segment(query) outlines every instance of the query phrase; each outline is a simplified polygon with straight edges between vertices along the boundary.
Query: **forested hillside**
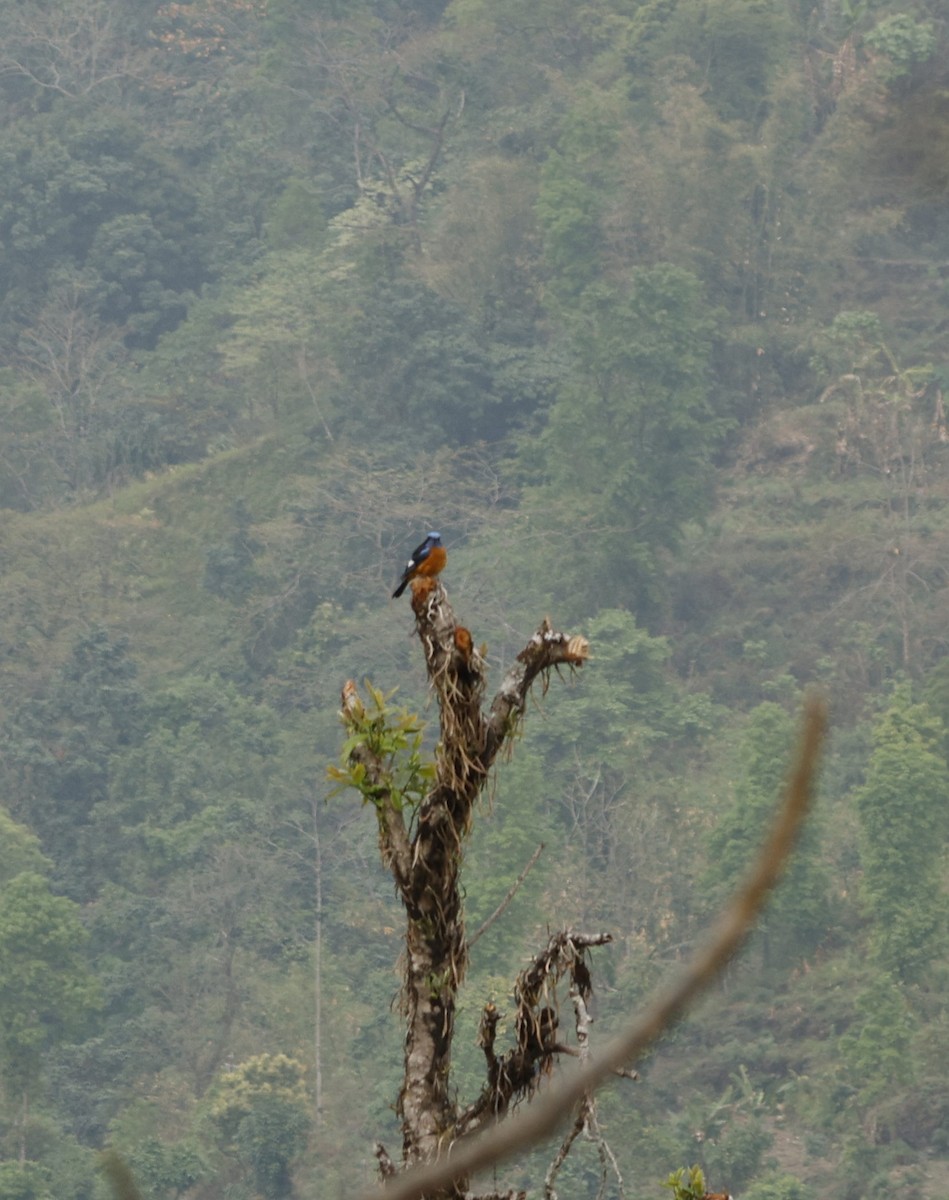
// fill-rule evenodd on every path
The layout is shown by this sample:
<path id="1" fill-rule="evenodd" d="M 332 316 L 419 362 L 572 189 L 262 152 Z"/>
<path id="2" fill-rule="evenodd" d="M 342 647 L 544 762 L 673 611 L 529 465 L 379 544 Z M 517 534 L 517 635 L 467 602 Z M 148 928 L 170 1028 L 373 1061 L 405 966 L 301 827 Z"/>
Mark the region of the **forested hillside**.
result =
<path id="1" fill-rule="evenodd" d="M 593 658 L 573 684 L 550 691 L 477 819 L 465 885 L 471 930 L 495 909 L 542 840 L 546 848 L 505 914 L 472 949 L 456 1083 L 463 1091 L 477 1072 L 476 1017 L 489 997 L 504 1010 L 513 978 L 545 929 L 573 923 L 615 935 L 598 957 L 596 1037 L 611 1029 L 694 944 L 752 853 L 780 787 L 802 689 L 817 684 L 831 700 L 832 737 L 809 833 L 759 932 L 720 990 L 600 1104 L 600 1117 L 634 1200 L 660 1196 L 669 1172 L 699 1162 L 711 1185 L 753 1200 L 858 1200 L 901 1192 L 941 1200 L 949 1161 L 949 862 L 949 419 L 949 22 L 943 0 L 276 0 L 25 0 L 0 8 L 0 1200 L 103 1200 L 97 1151 L 117 1147 L 149 1200 L 347 1197 L 374 1180 L 373 1140 L 397 1140 L 399 915 L 369 812 L 326 779 L 340 752 L 339 686 L 365 678 L 431 717 L 408 604 L 388 599 L 408 552 L 433 528 L 448 544 L 447 590 L 498 676 L 545 613 L 589 638 Z M 596 1197 L 601 1171 L 593 1149 L 564 1168 L 561 1195 Z M 540 1195 L 545 1151 L 503 1174 Z"/>

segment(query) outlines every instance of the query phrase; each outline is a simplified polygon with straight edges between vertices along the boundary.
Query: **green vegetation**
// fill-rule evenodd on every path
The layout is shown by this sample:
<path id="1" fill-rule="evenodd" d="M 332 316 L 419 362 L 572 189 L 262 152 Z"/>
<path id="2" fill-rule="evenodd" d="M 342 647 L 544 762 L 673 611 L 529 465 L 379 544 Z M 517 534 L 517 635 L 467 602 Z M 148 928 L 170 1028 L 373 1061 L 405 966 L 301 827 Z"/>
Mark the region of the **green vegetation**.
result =
<path id="1" fill-rule="evenodd" d="M 4 5 L 0 14 L 0 1072 L 0 1199 L 102 1200 L 101 1149 L 114 1146 L 146 1198 L 336 1197 L 373 1180 L 372 1142 L 397 1142 L 399 912 L 379 864 L 374 813 L 325 779 L 341 752 L 337 713 L 343 680 L 372 678 L 390 707 L 378 753 L 408 752 L 395 787 L 411 814 L 435 733 L 406 605 L 387 601 L 401 562 L 427 528 L 440 528 L 451 555 L 444 579 L 497 678 L 543 614 L 591 639 L 592 659 L 574 686 L 555 689 L 473 824 L 464 889 L 470 931 L 490 916 L 542 841 L 546 847 L 508 910 L 475 944 L 458 1007 L 458 1092 L 483 1074 L 475 1028 L 487 999 L 510 1011 L 506 989 L 549 925 L 609 930 L 616 941 L 598 960 L 595 1043 L 689 950 L 747 859 L 778 788 L 790 721 L 802 689 L 816 683 L 830 696 L 834 729 L 815 820 L 752 944 L 714 997 L 640 1066 L 642 1082 L 603 1095 L 599 1113 L 632 1197 L 706 1189 L 775 1200 L 856 1200 L 904 1190 L 938 1200 L 949 1156 L 947 945 L 949 386 L 949 32 L 938 0 L 835 0 L 818 7 L 765 0 L 383 0 L 213 0 L 147 5 L 131 0 L 52 0 Z M 598 1194 L 599 1170 L 571 1164 L 561 1184 L 580 1200 Z M 510 1186 L 539 1186 L 550 1155 L 510 1167 Z"/>

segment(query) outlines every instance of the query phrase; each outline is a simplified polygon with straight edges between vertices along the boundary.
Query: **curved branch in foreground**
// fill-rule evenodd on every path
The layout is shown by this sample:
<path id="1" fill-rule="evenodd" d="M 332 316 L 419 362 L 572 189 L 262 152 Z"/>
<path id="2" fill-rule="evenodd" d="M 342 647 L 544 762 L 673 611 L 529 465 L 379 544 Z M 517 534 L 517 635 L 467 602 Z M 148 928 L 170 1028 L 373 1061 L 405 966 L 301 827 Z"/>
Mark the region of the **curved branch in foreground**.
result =
<path id="1" fill-rule="evenodd" d="M 710 936 L 678 977 L 656 994 L 640 1017 L 608 1043 L 604 1050 L 527 1109 L 516 1116 L 471 1138 L 460 1141 L 445 1158 L 399 1175 L 385 1184 L 384 1200 L 413 1200 L 448 1186 L 455 1179 L 483 1169 L 532 1144 L 554 1131 L 585 1093 L 599 1086 L 615 1069 L 628 1063 L 680 1018 L 691 1002 L 715 979 L 747 937 L 771 889 L 777 883 L 808 809 L 820 748 L 826 725 L 825 705 L 813 697 L 806 703 L 800 744 L 779 813 L 751 871 L 721 915 Z M 364 1193 L 364 1200 L 378 1200 L 378 1190 Z"/>

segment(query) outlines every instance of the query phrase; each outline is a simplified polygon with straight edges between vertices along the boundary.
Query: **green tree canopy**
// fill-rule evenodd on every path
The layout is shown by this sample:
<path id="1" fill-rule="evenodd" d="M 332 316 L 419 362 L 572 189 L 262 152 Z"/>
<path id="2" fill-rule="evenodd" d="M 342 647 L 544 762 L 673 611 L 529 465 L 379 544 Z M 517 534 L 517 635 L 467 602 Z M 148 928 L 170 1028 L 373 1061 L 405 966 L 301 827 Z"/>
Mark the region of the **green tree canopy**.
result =
<path id="1" fill-rule="evenodd" d="M 31 1091 L 39 1076 L 43 1054 L 56 1043 L 78 1036 L 97 1004 L 98 990 L 82 956 L 86 935 L 79 918 L 79 907 L 66 897 L 53 895 L 44 877 L 26 871 L 14 877 L 0 889 L 0 1054 L 8 1087 Z"/>
<path id="2" fill-rule="evenodd" d="M 715 330 L 715 315 L 706 305 L 698 278 L 671 263 L 635 269 L 626 288 L 600 282 L 585 289 L 570 324 L 576 366 L 551 410 L 542 441 L 544 482 L 529 497 L 541 527 L 557 526 L 559 550 L 545 557 L 555 564 L 559 590 L 583 592 L 582 580 L 595 580 L 600 603 L 639 611 L 655 601 L 656 551 L 677 544 L 684 521 L 699 518 L 710 493 L 712 456 L 724 432 L 724 422 L 715 414 L 710 398 L 710 358 Z"/>
<path id="3" fill-rule="evenodd" d="M 867 910 L 874 921 L 872 940 L 879 963 L 899 978 L 918 978 L 945 946 L 949 921 L 949 903 L 942 879 L 944 847 L 949 821 L 949 771 L 941 751 L 946 732 L 926 704 L 913 703 L 908 690 L 902 689 L 875 726 L 873 750 L 865 783 L 856 796 L 861 833 L 862 893 Z"/>

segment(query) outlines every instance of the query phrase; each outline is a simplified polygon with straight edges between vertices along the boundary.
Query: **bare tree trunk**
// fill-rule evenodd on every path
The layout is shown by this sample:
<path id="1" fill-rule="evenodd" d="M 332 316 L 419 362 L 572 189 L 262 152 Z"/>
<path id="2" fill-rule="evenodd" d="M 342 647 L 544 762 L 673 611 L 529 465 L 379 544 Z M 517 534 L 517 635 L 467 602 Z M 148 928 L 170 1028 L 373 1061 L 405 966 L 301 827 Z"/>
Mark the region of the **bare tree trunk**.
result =
<path id="1" fill-rule="evenodd" d="M 403 1138 L 402 1166 L 435 1161 L 458 1133 L 459 1110 L 449 1087 L 457 992 L 466 972 L 467 954 L 460 873 L 474 805 L 483 790 L 496 755 L 518 726 L 532 682 L 558 665 L 581 666 L 588 654 L 586 639 L 555 633 L 546 621 L 517 658 L 486 713 L 483 709 L 487 668 L 467 629 L 457 623 L 442 584 L 432 580 L 413 581 L 412 605 L 429 679 L 439 704 L 440 732 L 434 779 L 427 791 L 412 797 L 396 786 L 387 745 L 380 737 L 382 712 L 368 716 L 352 682 L 344 687 L 342 718 L 352 734 L 363 734 L 348 758 L 358 772 L 355 783 L 376 808 L 383 860 L 391 870 L 406 913 L 405 964 L 402 1000 L 406 1026 L 403 1082 L 397 1099 Z M 458 1196 L 468 1189 L 464 1177 L 438 1196 Z"/>
<path id="2" fill-rule="evenodd" d="M 322 1051 L 322 933 L 323 911 L 322 868 L 322 850 L 317 818 L 317 799 L 312 795 L 311 806 L 314 853 L 314 899 L 315 915 L 313 976 L 314 992 L 314 1024 L 313 1033 L 314 1055 L 314 1099 L 317 1127 L 323 1124 Z"/>
<path id="3" fill-rule="evenodd" d="M 18 1140 L 18 1160 L 21 1167 L 25 1166 L 27 1154 L 26 1137 L 27 1124 L 29 1112 L 29 1096 L 28 1089 L 24 1087 L 22 1098 L 22 1102 Z"/>

